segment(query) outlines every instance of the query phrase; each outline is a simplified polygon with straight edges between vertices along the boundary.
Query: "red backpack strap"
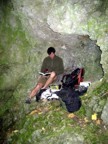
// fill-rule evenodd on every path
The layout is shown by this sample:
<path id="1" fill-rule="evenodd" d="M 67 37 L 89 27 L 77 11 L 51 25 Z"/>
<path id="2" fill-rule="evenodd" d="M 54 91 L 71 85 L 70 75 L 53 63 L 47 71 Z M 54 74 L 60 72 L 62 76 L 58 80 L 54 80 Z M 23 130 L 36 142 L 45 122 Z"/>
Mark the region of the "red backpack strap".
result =
<path id="1" fill-rule="evenodd" d="M 79 86 L 80 82 L 82 82 L 84 78 L 84 72 L 85 74 L 84 68 L 80 68 L 80 71 L 78 75 L 78 84 Z"/>

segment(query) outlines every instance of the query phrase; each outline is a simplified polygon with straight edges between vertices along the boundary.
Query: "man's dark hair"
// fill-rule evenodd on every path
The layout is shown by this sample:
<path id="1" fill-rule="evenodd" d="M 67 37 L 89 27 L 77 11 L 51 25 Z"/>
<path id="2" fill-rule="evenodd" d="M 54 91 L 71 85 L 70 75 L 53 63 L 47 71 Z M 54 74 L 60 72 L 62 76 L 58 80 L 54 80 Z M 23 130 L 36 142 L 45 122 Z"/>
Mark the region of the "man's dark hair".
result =
<path id="1" fill-rule="evenodd" d="M 47 50 L 48 55 L 49 55 L 53 52 L 54 54 L 56 52 L 55 48 L 51 47 L 50 46 Z"/>

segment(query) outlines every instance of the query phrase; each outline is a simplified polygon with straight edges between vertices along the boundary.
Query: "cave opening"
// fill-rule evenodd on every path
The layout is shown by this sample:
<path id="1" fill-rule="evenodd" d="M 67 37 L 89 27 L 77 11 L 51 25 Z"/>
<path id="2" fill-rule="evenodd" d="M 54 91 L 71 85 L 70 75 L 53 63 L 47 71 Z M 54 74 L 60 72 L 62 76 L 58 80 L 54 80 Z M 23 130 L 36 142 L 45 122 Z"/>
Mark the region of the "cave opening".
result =
<path id="1" fill-rule="evenodd" d="M 100 63 L 101 59 L 101 55 L 102 53 L 99 46 L 96 44 L 96 40 L 91 40 L 89 35 L 81 35 L 73 34 L 69 35 L 65 34 L 67 35 L 60 35 L 56 41 L 53 40 L 52 46 L 53 45 L 54 45 L 57 51 L 57 54 L 63 58 L 64 62 L 65 72 L 68 73 L 75 69 L 75 68 L 79 67 L 83 67 L 85 70 L 85 80 L 89 80 L 89 81 L 93 82 L 97 80 L 99 80 L 103 77 L 104 73 L 103 72 L 102 65 Z"/>

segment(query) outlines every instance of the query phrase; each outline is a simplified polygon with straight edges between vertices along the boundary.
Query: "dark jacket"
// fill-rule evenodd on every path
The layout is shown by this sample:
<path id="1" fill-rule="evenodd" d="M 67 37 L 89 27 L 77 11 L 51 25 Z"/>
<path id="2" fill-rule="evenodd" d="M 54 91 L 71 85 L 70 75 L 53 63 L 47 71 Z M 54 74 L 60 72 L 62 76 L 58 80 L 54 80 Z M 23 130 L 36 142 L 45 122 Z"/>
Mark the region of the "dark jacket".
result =
<path id="1" fill-rule="evenodd" d="M 65 71 L 64 70 L 63 60 L 59 57 L 55 55 L 54 59 L 51 59 L 48 55 L 44 60 L 41 68 L 41 72 L 44 72 L 46 69 L 50 72 L 54 71 L 56 74 L 57 75 L 61 74 Z"/>

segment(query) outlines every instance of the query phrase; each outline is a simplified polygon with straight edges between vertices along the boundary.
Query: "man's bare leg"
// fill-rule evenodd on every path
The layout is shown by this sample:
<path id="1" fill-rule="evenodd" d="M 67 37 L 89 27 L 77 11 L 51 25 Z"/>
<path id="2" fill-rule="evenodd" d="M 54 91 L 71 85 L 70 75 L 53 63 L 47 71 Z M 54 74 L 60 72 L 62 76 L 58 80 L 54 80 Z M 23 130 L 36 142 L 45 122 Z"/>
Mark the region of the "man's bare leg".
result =
<path id="1" fill-rule="evenodd" d="M 43 86 L 43 84 L 42 83 L 38 83 L 35 88 L 31 91 L 29 98 L 25 101 L 25 103 L 30 104 L 31 102 L 31 100 L 38 92 Z"/>
<path id="2" fill-rule="evenodd" d="M 34 97 L 43 86 L 43 84 L 42 83 L 38 83 L 36 86 L 31 92 L 29 97 L 30 99 Z"/>
<path id="3" fill-rule="evenodd" d="M 38 83 L 35 88 L 31 91 L 29 98 L 29 99 L 26 100 L 26 103 L 30 104 L 31 102 L 31 98 L 33 98 L 38 92 L 41 88 L 44 89 L 46 89 L 49 85 L 50 84 L 55 80 L 56 80 L 56 76 L 55 72 L 52 72 L 50 75 L 50 76 L 46 82 L 44 86 L 43 85 L 42 83 Z"/>
<path id="4" fill-rule="evenodd" d="M 51 72 L 50 76 L 46 82 L 42 89 L 46 89 L 55 79 L 56 81 L 56 73 L 55 72 Z"/>

